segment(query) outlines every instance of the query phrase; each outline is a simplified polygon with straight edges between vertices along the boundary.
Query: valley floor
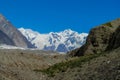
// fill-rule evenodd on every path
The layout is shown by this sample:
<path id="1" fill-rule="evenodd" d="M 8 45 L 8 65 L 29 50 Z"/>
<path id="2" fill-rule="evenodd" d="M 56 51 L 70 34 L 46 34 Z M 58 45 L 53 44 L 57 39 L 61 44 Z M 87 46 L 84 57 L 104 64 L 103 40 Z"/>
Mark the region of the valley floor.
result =
<path id="1" fill-rule="evenodd" d="M 78 66 L 79 67 L 75 66 L 72 67 L 68 66 L 65 71 L 62 71 L 55 73 L 55 75 L 51 77 L 48 77 L 50 76 L 46 74 L 41 72 L 37 72 L 34 70 L 42 70 L 47 68 L 56 63 L 63 62 L 64 64 L 65 59 L 65 55 L 61 54 L 51 53 L 53 52 L 38 51 L 14 50 L 0 50 L 0 80 L 120 80 L 120 48 L 113 51 L 104 53 L 101 55 L 84 62 L 84 63 L 81 64 L 81 62 L 78 62 L 75 60 L 80 58 L 74 58 L 70 60 L 74 61 Z M 63 65 L 59 66 L 62 67 L 62 66 Z M 85 59 L 87 59 L 86 57 Z M 65 65 L 67 65 L 66 63 Z M 57 70 L 56 68 L 55 70 Z"/>
<path id="2" fill-rule="evenodd" d="M 2 49 L 1 49 L 0 52 L 0 80 L 43 80 L 44 76 L 43 74 L 34 72 L 34 69 L 43 69 L 47 68 L 52 65 L 54 64 L 62 61 L 65 60 L 65 56 L 64 54 L 60 54 L 52 52 L 41 51 L 33 50 L 14 50 L 16 49 L 12 50 L 8 49 L 9 50 L 5 49 L 6 50 Z"/>

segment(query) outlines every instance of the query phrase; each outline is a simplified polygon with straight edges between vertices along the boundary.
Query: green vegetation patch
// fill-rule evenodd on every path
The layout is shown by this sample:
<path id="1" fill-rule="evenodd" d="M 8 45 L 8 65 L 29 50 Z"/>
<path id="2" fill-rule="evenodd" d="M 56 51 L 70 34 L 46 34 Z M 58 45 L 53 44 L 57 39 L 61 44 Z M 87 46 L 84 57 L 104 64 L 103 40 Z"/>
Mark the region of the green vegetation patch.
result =
<path id="1" fill-rule="evenodd" d="M 64 72 L 68 69 L 76 68 L 77 67 L 81 67 L 82 64 L 89 61 L 94 58 L 98 57 L 102 54 L 90 54 L 92 55 L 88 55 L 82 56 L 78 58 L 73 59 L 65 62 L 58 63 L 52 66 L 47 69 L 41 70 L 36 69 L 33 71 L 38 72 L 42 72 L 46 74 L 50 77 L 56 76 L 55 75 L 55 74 L 60 72 Z"/>
<path id="2" fill-rule="evenodd" d="M 104 24 L 103 25 L 103 26 L 107 26 L 112 27 L 112 26 L 111 22 L 109 22 Z"/>

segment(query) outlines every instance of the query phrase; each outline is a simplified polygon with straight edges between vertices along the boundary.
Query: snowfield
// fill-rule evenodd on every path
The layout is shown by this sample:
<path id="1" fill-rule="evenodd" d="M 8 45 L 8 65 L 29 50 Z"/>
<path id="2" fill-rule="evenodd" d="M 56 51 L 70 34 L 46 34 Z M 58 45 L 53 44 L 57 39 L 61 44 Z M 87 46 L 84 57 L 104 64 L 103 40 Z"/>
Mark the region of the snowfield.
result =
<path id="1" fill-rule="evenodd" d="M 73 31 L 70 29 L 65 30 L 60 32 L 51 32 L 47 34 L 42 34 L 36 31 L 34 31 L 30 29 L 19 28 L 18 30 L 25 36 L 28 40 L 29 41 L 37 47 L 37 49 L 44 50 L 56 51 L 61 52 L 66 52 L 82 46 L 85 42 L 86 41 L 86 37 L 89 35 L 86 33 L 80 33 Z"/>

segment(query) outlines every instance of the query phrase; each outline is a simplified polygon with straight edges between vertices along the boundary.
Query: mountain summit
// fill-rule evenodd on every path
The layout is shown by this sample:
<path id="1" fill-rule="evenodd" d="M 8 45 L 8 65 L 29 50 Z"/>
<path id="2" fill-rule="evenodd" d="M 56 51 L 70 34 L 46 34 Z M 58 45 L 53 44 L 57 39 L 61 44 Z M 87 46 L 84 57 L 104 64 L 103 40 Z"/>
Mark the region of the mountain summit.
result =
<path id="1" fill-rule="evenodd" d="M 0 44 L 14 45 L 14 46 L 26 48 L 32 48 L 33 47 L 31 43 L 21 34 L 21 32 L 16 29 L 2 14 L 0 14 L 0 35 L 2 38 L 0 40 Z"/>
<path id="2" fill-rule="evenodd" d="M 43 50 L 47 50 L 48 52 L 48 50 L 52 51 L 65 52 L 72 50 L 81 46 L 85 43 L 86 38 L 88 34 L 87 33 L 83 33 L 79 34 L 80 33 L 70 30 L 72 29 L 67 29 L 63 31 L 59 32 L 51 32 L 47 34 L 41 34 L 38 32 L 34 31 L 30 29 L 19 28 L 19 31 L 33 44 L 39 49 Z"/>

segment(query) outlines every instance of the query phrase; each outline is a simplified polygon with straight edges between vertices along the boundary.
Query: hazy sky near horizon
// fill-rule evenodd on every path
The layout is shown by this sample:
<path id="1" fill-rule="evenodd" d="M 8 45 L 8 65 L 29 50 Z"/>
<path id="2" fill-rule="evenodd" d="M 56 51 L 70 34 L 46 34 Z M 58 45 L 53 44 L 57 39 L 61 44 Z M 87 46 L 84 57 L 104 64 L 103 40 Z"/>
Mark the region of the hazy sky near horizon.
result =
<path id="1" fill-rule="evenodd" d="M 0 3 L 0 13 L 1 13 L 9 20 L 13 23 L 13 25 L 17 27 L 17 28 L 22 27 L 26 28 L 30 28 L 41 33 L 48 33 L 52 31 L 55 32 L 61 31 L 67 29 L 71 29 L 80 33 L 83 32 L 89 32 L 89 31 L 91 28 L 103 23 L 113 20 L 117 18 L 120 18 L 120 0 L 1 0 Z"/>

